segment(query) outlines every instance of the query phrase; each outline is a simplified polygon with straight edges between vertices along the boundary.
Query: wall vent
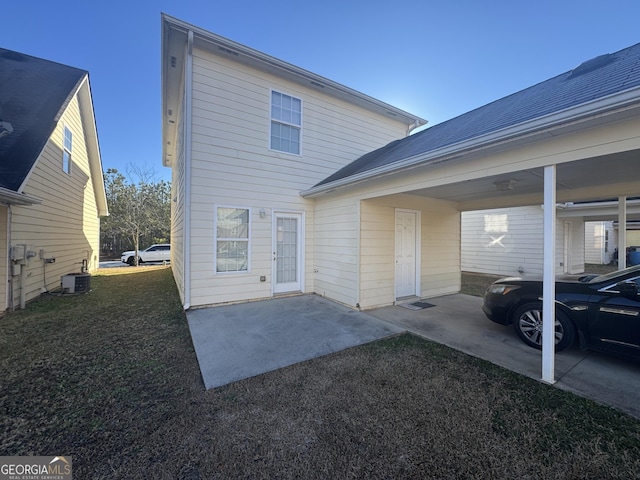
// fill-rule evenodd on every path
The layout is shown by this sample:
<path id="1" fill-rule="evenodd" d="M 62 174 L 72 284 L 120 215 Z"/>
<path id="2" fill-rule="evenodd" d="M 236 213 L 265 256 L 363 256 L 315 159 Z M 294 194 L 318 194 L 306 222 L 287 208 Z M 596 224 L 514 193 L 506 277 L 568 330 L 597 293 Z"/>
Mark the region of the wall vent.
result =
<path id="1" fill-rule="evenodd" d="M 219 46 L 219 50 L 220 50 L 228 54 L 230 54 L 234 56 L 239 56 L 239 53 L 235 51 L 225 47 L 221 46 Z"/>
<path id="2" fill-rule="evenodd" d="M 611 54 L 604 54 L 591 59 L 584 62 L 570 72 L 569 79 L 574 78 L 598 69 L 601 68 L 610 63 L 614 60 L 614 56 Z"/>

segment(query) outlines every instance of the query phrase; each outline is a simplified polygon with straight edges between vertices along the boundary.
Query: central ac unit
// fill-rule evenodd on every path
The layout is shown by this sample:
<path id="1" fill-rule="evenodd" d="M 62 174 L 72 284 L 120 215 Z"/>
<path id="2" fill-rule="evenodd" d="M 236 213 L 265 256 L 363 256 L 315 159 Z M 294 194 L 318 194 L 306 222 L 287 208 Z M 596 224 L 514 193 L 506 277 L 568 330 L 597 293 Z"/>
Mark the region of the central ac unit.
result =
<path id="1" fill-rule="evenodd" d="M 63 293 L 70 293 L 75 294 L 88 292 L 90 288 L 90 273 L 74 273 L 61 276 L 61 287 Z"/>

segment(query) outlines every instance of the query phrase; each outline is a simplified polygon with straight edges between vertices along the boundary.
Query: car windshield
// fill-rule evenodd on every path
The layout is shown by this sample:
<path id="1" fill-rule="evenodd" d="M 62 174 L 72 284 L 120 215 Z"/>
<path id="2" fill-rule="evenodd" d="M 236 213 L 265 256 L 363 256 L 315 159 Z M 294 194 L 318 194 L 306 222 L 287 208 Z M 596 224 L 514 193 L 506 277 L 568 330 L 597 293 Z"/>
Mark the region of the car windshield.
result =
<path id="1" fill-rule="evenodd" d="M 635 265 L 622 270 L 620 270 L 601 275 L 595 277 L 590 280 L 589 283 L 596 283 L 605 282 L 623 275 L 627 273 L 636 272 L 640 272 L 640 265 Z"/>

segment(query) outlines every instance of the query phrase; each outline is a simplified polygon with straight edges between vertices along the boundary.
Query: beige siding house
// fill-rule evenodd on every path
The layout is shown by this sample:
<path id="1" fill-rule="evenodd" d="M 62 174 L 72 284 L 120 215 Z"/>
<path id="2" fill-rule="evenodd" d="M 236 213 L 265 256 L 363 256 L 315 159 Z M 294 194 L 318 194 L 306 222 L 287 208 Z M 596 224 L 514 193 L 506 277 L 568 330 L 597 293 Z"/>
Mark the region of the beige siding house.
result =
<path id="1" fill-rule="evenodd" d="M 331 298 L 353 305 L 353 298 L 340 294 L 347 289 L 353 291 L 357 265 L 358 218 L 352 202 L 324 219 L 322 208 L 300 195 L 301 191 L 317 183 L 360 156 L 408 134 L 411 128 L 425 123 L 422 119 L 308 72 L 177 20 L 164 17 L 164 57 L 165 165 L 172 166 L 173 204 L 172 227 L 172 267 L 185 307 L 260 299 L 295 292 L 316 292 L 322 287 Z M 323 221 L 331 227 L 326 232 L 319 229 Z"/>
<path id="2" fill-rule="evenodd" d="M 463 271 L 509 276 L 518 275 L 541 275 L 542 271 L 543 208 L 539 205 L 463 212 L 461 246 Z M 613 201 L 570 203 L 557 205 L 555 271 L 565 274 L 577 274 L 585 271 L 585 264 L 609 264 L 618 245 L 618 234 L 614 222 L 618 215 L 618 203 Z M 640 199 L 631 199 L 626 202 L 627 220 L 640 219 Z M 626 245 L 635 245 L 627 234 Z"/>
<path id="3" fill-rule="evenodd" d="M 44 292 L 59 289 L 62 275 L 94 271 L 98 266 L 100 216 L 108 214 L 88 74 L 84 71 L 10 51 L 0 49 L 0 72 L 3 88 L 0 92 L 0 117 L 4 121 L 5 133 L 0 139 L 0 158 L 5 169 L 0 180 L 0 251 L 0 269 L 5 277 L 0 292 L 0 311 L 16 308 Z"/>
<path id="4" fill-rule="evenodd" d="M 411 134 L 424 120 L 317 75 L 171 17 L 162 16 L 163 163 L 173 170 L 172 268 L 185 308 L 261 299 L 293 293 L 314 293 L 355 308 L 364 309 L 458 292 L 461 284 L 461 212 L 544 204 L 553 221 L 542 221 L 540 239 L 547 237 L 547 230 L 558 239 L 583 234 L 581 220 L 557 220 L 562 204 L 617 198 L 622 212 L 627 198 L 640 195 L 640 163 L 636 161 L 640 146 L 640 72 L 640 45 L 594 59 L 568 72 L 449 121 Z M 539 265 L 565 264 L 577 271 L 584 262 L 584 249 L 549 262 L 538 256 Z"/>

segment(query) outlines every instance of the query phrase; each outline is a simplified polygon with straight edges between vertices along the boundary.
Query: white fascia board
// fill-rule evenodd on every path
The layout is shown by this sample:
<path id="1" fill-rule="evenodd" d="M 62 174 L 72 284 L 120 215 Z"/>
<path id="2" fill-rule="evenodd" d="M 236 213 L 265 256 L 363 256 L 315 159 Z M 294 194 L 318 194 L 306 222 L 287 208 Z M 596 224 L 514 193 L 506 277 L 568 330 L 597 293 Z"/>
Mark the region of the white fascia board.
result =
<path id="1" fill-rule="evenodd" d="M 618 215 L 619 205 L 618 201 L 605 201 L 601 202 L 575 203 L 563 204 L 559 204 L 557 208 L 557 216 L 562 218 L 581 217 L 595 217 L 604 219 L 608 217 L 611 220 L 616 220 Z M 627 213 L 635 215 L 640 214 L 640 200 L 627 200 L 626 205 Z"/>
<path id="2" fill-rule="evenodd" d="M 188 30 L 178 29 L 174 26 L 173 19 L 162 13 L 161 20 L 161 30 L 162 34 L 161 43 L 161 100 L 162 110 L 161 114 L 162 122 L 162 162 L 164 167 L 171 167 L 175 159 L 170 155 L 174 153 L 177 131 L 177 126 L 179 99 L 181 93 L 183 72 L 188 34 Z M 175 57 L 175 64 L 171 61 Z"/>
<path id="3" fill-rule="evenodd" d="M 82 122 L 87 149 L 91 178 L 93 184 L 98 210 L 98 215 L 102 217 L 109 215 L 99 144 L 94 109 L 88 75 L 86 75 L 82 84 L 78 92 L 78 96 Z"/>
<path id="4" fill-rule="evenodd" d="M 441 163 L 455 157 L 498 144 L 503 144 L 530 135 L 542 132 L 548 132 L 571 123 L 577 122 L 596 117 L 601 117 L 610 112 L 622 110 L 635 104 L 640 104 L 640 86 L 605 97 L 509 127 L 435 150 L 420 154 L 347 177 L 300 192 L 301 197 L 312 197 L 367 180 L 396 173 L 407 168 Z"/>

